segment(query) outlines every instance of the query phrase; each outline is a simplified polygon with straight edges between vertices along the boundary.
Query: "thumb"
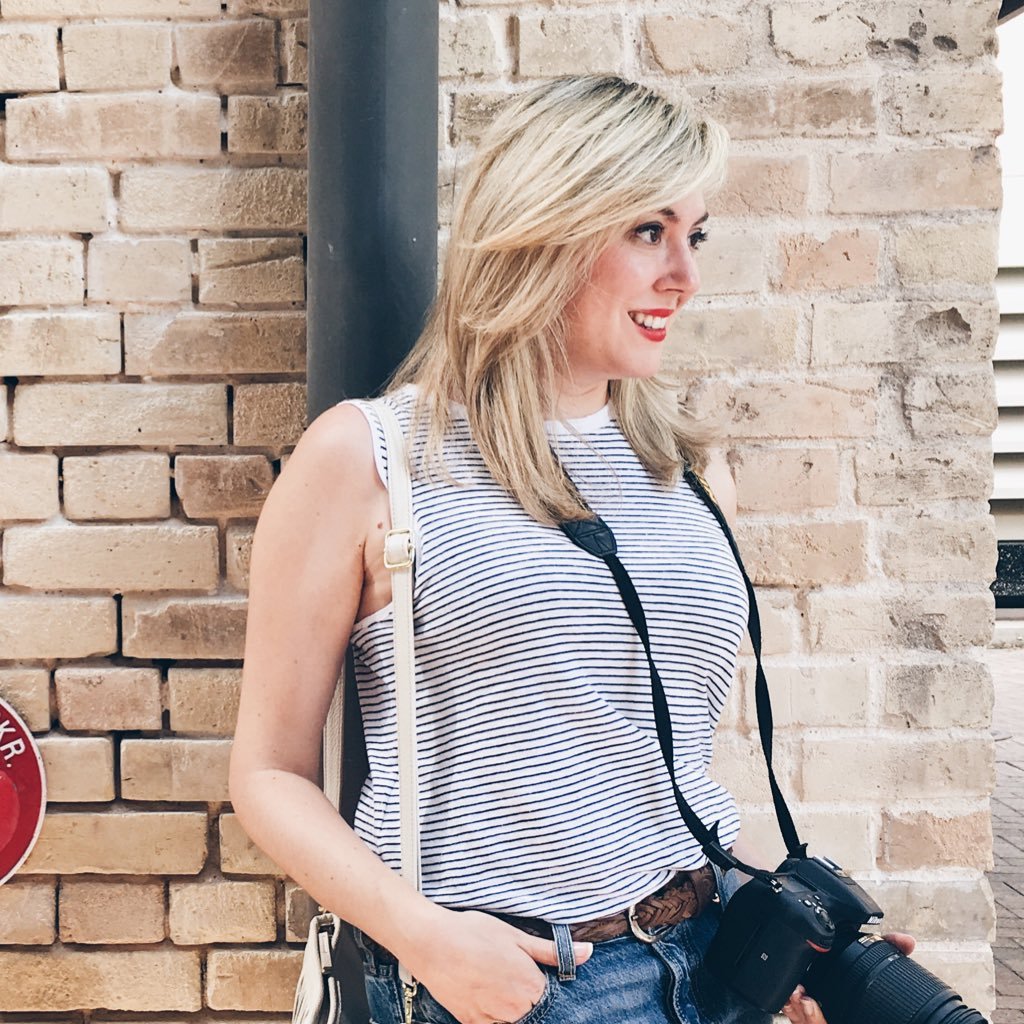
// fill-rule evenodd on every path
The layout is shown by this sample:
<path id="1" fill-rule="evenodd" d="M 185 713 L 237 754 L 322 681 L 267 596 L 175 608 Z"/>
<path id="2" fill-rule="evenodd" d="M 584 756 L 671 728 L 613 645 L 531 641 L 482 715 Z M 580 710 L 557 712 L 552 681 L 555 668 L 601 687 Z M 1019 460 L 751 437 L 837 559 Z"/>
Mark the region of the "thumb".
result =
<path id="1" fill-rule="evenodd" d="M 536 963 L 552 966 L 558 966 L 557 946 L 553 940 L 546 940 L 522 931 L 517 930 L 519 933 L 518 944 Z M 577 965 L 584 963 L 591 957 L 593 950 L 593 943 L 587 942 L 573 942 L 574 960 Z"/>

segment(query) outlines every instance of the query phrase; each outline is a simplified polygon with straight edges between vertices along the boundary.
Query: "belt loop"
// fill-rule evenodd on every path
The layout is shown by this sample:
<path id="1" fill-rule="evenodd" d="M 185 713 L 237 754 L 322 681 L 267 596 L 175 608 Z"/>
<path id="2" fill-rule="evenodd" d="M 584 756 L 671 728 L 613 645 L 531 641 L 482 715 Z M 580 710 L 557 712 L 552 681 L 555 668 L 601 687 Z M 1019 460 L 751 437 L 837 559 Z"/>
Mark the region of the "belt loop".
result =
<path id="1" fill-rule="evenodd" d="M 551 926 L 556 947 L 558 960 L 558 981 L 571 981 L 576 979 L 576 972 L 575 955 L 572 936 L 569 925 L 563 924 L 552 924 Z"/>

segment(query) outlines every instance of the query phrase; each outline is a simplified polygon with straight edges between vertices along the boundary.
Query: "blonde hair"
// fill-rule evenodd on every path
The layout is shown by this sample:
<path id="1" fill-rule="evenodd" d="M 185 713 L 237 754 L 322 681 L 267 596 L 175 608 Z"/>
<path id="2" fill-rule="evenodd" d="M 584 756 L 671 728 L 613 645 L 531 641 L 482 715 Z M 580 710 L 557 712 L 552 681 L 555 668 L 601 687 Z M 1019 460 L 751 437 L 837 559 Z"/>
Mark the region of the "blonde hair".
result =
<path id="1" fill-rule="evenodd" d="M 420 338 L 395 375 L 390 391 L 413 382 L 419 387 L 415 423 L 427 425 L 426 465 L 443 467 L 442 440 L 450 425 L 449 400 L 464 403 L 473 437 L 493 477 L 536 521 L 552 524 L 565 519 L 587 518 L 550 449 L 544 420 L 552 415 L 559 376 L 565 371 L 565 310 L 589 275 L 598 256 L 627 223 L 696 191 L 712 192 L 723 180 L 728 138 L 721 126 L 641 85 L 614 77 L 580 76 L 548 81 L 509 101 L 484 135 L 461 188 L 437 297 Z M 683 459 L 703 468 L 708 438 L 679 403 L 677 382 L 662 376 L 611 381 L 610 400 L 620 428 L 649 473 L 668 487 L 677 481 Z"/>

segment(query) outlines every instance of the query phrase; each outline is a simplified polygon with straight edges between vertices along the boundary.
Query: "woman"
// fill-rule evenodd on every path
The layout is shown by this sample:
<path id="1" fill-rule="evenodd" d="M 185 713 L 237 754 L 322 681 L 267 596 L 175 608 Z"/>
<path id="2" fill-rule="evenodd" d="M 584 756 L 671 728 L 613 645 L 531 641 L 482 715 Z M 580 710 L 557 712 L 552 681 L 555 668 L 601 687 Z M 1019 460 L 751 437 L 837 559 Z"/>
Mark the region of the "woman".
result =
<path id="1" fill-rule="evenodd" d="M 723 885 L 680 820 L 653 727 L 649 672 L 639 641 L 606 566 L 571 545 L 556 524 L 588 517 L 579 495 L 608 522 L 642 600 L 673 717 L 676 779 L 693 808 L 732 846 L 740 828 L 731 794 L 707 776 L 713 730 L 724 704 L 747 614 L 745 589 L 721 529 L 679 473 L 685 460 L 703 471 L 728 517 L 736 510 L 732 477 L 677 401 L 677 389 L 659 376 L 669 326 L 700 285 L 696 253 L 705 236 L 706 196 L 723 178 L 727 139 L 722 128 L 634 83 L 589 76 L 548 82 L 511 102 L 484 138 L 462 188 L 437 301 L 419 343 L 399 372 L 388 398 L 409 440 L 418 536 L 415 596 L 423 894 L 398 877 L 398 814 L 388 573 L 383 564 L 383 536 L 389 527 L 383 435 L 371 406 L 346 402 L 320 415 L 304 434 L 266 502 L 254 537 L 244 680 L 229 780 L 233 805 L 250 836 L 312 896 L 353 924 L 365 956 L 371 1014 L 381 1024 L 403 1019 L 395 956 L 419 979 L 412 1019 L 467 1024 L 520 1021 L 761 1022 L 768 1020 L 696 970 L 722 910 L 707 897 Z M 320 732 L 349 641 L 355 652 L 370 771 L 352 832 L 316 786 Z M 660 919 L 656 942 L 641 941 L 626 920 L 631 906 L 639 922 Z M 816 1005 L 794 994 L 789 1019 L 821 1020 Z"/>

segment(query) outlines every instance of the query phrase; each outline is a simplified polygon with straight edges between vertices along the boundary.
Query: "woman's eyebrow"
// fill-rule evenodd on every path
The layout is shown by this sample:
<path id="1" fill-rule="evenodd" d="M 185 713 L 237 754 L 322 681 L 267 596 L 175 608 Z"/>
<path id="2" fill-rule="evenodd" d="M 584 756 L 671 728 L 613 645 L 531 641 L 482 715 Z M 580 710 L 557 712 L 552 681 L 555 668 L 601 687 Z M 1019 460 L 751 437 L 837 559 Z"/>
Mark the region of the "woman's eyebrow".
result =
<path id="1" fill-rule="evenodd" d="M 678 217 L 674 210 L 670 208 L 665 208 L 660 211 L 660 214 L 670 221 L 678 221 Z M 705 213 L 697 220 L 693 224 L 694 227 L 701 225 L 709 219 L 709 212 L 705 210 Z"/>

